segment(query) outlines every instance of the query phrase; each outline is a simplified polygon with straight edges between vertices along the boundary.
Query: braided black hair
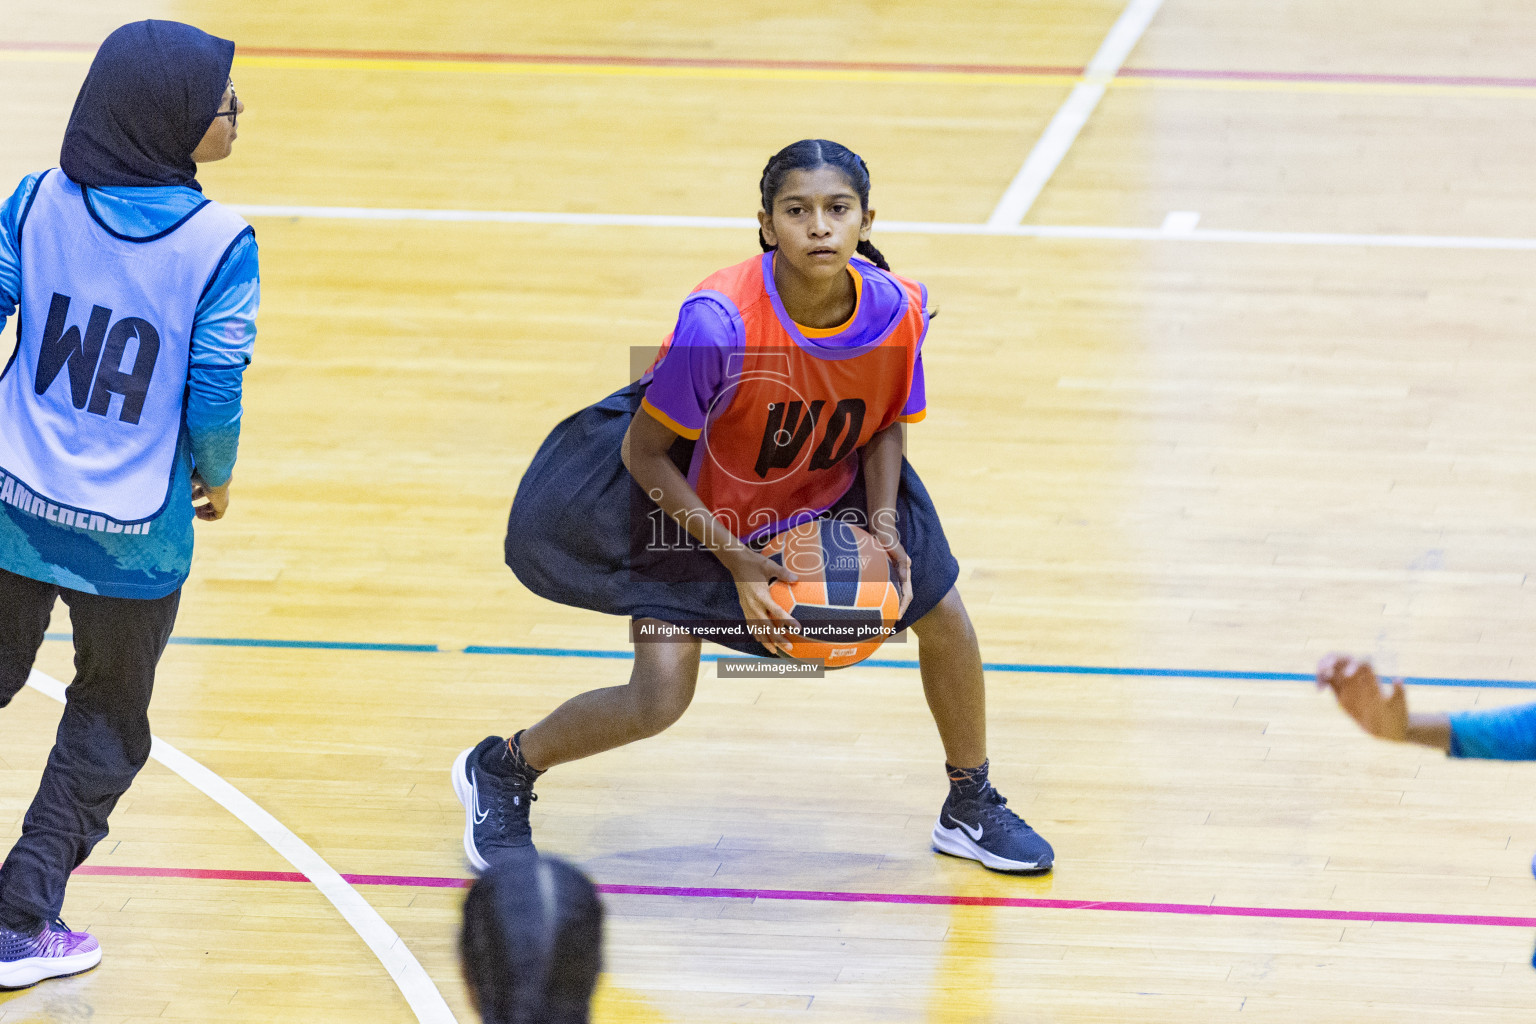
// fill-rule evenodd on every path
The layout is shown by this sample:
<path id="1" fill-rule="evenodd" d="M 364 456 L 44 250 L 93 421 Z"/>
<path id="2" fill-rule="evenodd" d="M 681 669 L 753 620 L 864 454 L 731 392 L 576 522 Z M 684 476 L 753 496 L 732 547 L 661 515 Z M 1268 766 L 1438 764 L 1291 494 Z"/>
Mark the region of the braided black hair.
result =
<path id="1" fill-rule="evenodd" d="M 466 900 L 460 940 L 461 962 L 472 1000 L 485 1024 L 589 1024 L 591 999 L 601 967 L 602 908 L 593 884 L 574 867 L 558 859 L 535 857 L 498 861 L 474 883 Z"/>
<path id="2" fill-rule="evenodd" d="M 867 166 L 861 157 L 836 142 L 819 139 L 805 139 L 784 147 L 769 160 L 760 179 L 760 190 L 763 210 L 771 215 L 776 197 L 788 174 L 795 170 L 811 170 L 824 166 L 834 167 L 845 175 L 859 198 L 862 209 L 867 210 L 869 202 L 870 178 Z M 889 271 L 890 267 L 883 255 L 868 239 L 859 241 L 856 251 L 881 269 Z M 763 251 L 771 251 L 775 248 L 769 245 L 759 228 L 759 241 Z"/>

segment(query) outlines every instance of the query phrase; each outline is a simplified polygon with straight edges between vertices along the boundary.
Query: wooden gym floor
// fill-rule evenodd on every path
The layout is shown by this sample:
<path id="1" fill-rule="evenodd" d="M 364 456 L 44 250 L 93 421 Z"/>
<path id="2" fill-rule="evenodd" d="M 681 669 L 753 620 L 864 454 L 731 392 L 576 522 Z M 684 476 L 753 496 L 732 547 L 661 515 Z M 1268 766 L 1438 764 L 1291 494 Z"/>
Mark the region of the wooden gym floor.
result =
<path id="1" fill-rule="evenodd" d="M 572 692 L 625 679 L 625 624 L 536 600 L 501 565 L 503 517 L 523 468 L 553 423 L 627 380 L 630 347 L 656 344 L 699 278 L 756 250 L 751 228 L 676 218 L 750 218 L 762 162 L 786 141 L 828 135 L 865 154 L 874 174 L 877 243 L 943 307 L 926 349 L 931 415 L 909 433 L 911 455 L 943 513 L 988 662 L 995 781 L 1059 852 L 1046 878 L 1005 878 L 929 852 L 926 837 L 944 792 L 940 752 L 906 647 L 820 682 L 718 681 L 707 664 L 694 709 L 664 736 L 549 773 L 533 816 L 540 847 L 576 860 L 611 891 L 601 1022 L 1523 1022 L 1536 1002 L 1533 806 L 1528 769 L 1367 742 L 1302 678 L 1328 649 L 1373 653 L 1387 670 L 1442 680 L 1412 694 L 1425 709 L 1520 702 L 1536 680 L 1535 365 L 1529 334 L 1536 224 L 1528 170 L 1536 156 L 1536 11 L 1515 0 L 1230 3 L 1216 0 L 922 3 L 449 2 L 418 5 L 0 0 L 0 181 L 49 166 L 93 47 L 118 23 L 150 15 L 188 20 L 240 43 L 234 78 L 247 105 L 235 157 L 202 175 L 210 196 L 246 208 L 261 241 L 264 300 L 231 515 L 199 529 L 197 560 L 152 713 L 162 746 L 70 891 L 65 918 L 103 941 L 98 971 L 0 998 L 0 1021 L 470 1021 L 454 958 L 462 818 L 446 776 L 458 749 L 528 723 Z M 0 716 L 0 843 L 17 834 L 59 712 L 43 677 Z M 67 681 L 71 648 L 47 642 L 38 669 Z M 1028 167 L 1048 170 L 1037 196 L 1009 184 Z"/>

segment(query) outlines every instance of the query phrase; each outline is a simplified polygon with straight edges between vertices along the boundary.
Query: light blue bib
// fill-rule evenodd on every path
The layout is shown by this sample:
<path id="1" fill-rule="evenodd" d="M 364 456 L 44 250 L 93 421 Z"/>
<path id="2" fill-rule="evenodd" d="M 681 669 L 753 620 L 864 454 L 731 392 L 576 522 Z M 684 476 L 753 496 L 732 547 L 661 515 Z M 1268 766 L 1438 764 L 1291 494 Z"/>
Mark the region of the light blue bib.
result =
<path id="1" fill-rule="evenodd" d="M 42 176 L 20 225 L 21 289 L 17 349 L 0 378 L 0 500 L 56 522 L 98 532 L 135 532 L 165 508 L 181 424 L 195 309 L 226 251 L 248 227 L 239 216 L 208 200 L 169 229 L 139 240 L 111 232 L 89 209 L 90 195 L 56 169 Z"/>

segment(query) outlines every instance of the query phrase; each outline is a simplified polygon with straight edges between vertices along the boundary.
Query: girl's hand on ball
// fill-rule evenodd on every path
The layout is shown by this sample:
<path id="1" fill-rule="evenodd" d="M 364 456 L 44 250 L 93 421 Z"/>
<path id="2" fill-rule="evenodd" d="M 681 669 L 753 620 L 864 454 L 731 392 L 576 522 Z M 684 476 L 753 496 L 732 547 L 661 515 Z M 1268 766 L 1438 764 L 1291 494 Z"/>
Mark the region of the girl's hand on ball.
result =
<path id="1" fill-rule="evenodd" d="M 781 565 L 749 549 L 744 548 L 733 555 L 727 566 L 734 579 L 744 617 L 750 623 L 770 623 L 776 630 L 774 634 L 757 638 L 765 648 L 785 656 L 790 655 L 783 643 L 783 633 L 799 631 L 799 623 L 773 599 L 770 593 L 770 585 L 775 581 L 790 583 L 798 582 L 798 576 Z"/>

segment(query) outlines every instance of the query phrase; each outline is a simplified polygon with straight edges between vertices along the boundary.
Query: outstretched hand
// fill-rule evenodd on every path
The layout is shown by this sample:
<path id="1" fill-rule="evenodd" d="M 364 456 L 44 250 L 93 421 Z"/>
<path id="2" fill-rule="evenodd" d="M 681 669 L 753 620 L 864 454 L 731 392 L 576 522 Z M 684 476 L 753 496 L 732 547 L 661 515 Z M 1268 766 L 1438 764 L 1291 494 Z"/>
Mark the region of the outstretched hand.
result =
<path id="1" fill-rule="evenodd" d="M 1341 707 L 1366 732 L 1379 738 L 1400 742 L 1409 739 L 1409 716 L 1403 680 L 1392 680 L 1389 688 L 1383 687 L 1368 660 L 1357 659 L 1341 654 L 1329 654 L 1318 664 L 1316 675 L 1319 688 L 1331 688 Z"/>

